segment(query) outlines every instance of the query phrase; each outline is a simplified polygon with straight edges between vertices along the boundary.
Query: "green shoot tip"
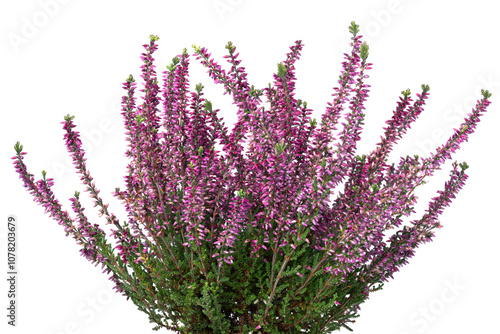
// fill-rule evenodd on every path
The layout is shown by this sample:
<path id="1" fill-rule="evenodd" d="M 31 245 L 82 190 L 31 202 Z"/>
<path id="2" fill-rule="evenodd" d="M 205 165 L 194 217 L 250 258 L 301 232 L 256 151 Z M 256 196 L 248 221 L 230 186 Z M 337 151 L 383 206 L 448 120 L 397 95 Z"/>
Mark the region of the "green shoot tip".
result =
<path id="1" fill-rule="evenodd" d="M 286 75 L 286 68 L 284 64 L 282 63 L 284 62 L 280 62 L 279 64 L 278 62 L 278 71 L 277 75 L 282 78 L 284 79 Z"/>
<path id="2" fill-rule="evenodd" d="M 482 88 L 481 93 L 485 100 L 486 99 L 487 99 L 491 97 L 493 95 L 487 90 L 483 90 Z"/>
<path id="3" fill-rule="evenodd" d="M 369 46 L 366 42 L 366 41 L 362 43 L 360 47 L 360 56 L 363 61 L 366 61 L 367 58 L 369 53 Z"/>
<path id="4" fill-rule="evenodd" d="M 18 155 L 21 154 L 23 147 L 23 145 L 20 145 L 20 143 L 18 140 L 14 147 L 16 151 L 16 152 Z"/>
<path id="5" fill-rule="evenodd" d="M 461 167 L 462 172 L 469 168 L 469 165 L 464 161 L 463 163 L 459 163 L 460 169 Z"/>
<path id="6" fill-rule="evenodd" d="M 199 95 L 200 91 L 201 92 L 204 87 L 201 83 L 197 83 L 199 84 L 196 84 L 195 89 Z"/>
<path id="7" fill-rule="evenodd" d="M 64 116 L 65 121 L 68 122 L 69 122 L 75 118 L 75 116 L 72 116 L 68 114 L 69 115 Z"/>
<path id="8" fill-rule="evenodd" d="M 349 27 L 349 31 L 355 38 L 356 36 L 359 31 L 359 25 L 356 25 L 354 21 L 352 21 L 350 26 Z"/>
<path id="9" fill-rule="evenodd" d="M 196 44 L 192 44 L 192 48 L 194 49 L 196 53 L 200 53 L 199 52 L 201 49 L 201 47 L 199 46 L 194 45 Z"/>
<path id="10" fill-rule="evenodd" d="M 411 94 L 410 89 L 408 89 L 405 91 L 400 92 L 403 94 L 405 99 L 407 99 Z"/>

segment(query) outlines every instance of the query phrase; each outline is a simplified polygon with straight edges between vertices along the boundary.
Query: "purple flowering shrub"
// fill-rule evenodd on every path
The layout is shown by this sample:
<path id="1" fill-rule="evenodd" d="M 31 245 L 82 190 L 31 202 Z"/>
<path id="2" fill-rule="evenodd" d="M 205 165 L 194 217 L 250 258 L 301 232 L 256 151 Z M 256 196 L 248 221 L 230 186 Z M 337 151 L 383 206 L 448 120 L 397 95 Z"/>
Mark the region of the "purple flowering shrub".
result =
<path id="1" fill-rule="evenodd" d="M 81 254 L 96 265 L 101 264 L 119 292 L 134 302 L 156 325 L 154 329 L 166 328 L 181 333 L 325 333 L 345 327 L 358 316 L 359 306 L 411 257 L 418 246 L 433 239 L 433 229 L 442 227 L 437 218 L 465 184 L 467 164 L 454 162 L 449 179 L 431 202 L 422 218 L 402 227 L 402 217 L 411 215 L 417 199 L 413 190 L 441 167 L 470 135 L 489 104 L 490 92 L 482 91 L 483 97 L 449 140 L 427 159 L 406 156 L 396 165 L 386 163 L 393 146 L 421 113 L 429 94 L 429 86 L 424 85 L 414 101 L 409 90 L 403 92 L 376 148 L 367 155 L 354 155 L 364 117 L 364 105 L 370 86 L 364 81 L 372 64 L 367 62 L 368 46 L 358 34 L 360 28 L 353 21 L 349 29 L 352 35 L 352 53 L 346 54 L 338 84 L 319 125 L 304 102 L 294 96 L 295 81 L 294 66 L 304 45 L 298 40 L 278 67 L 273 84 L 257 90 L 247 82 L 245 71 L 231 42 L 227 43 L 229 72 L 218 65 L 205 48 L 194 47 L 196 59 L 200 60 L 215 83 L 222 83 L 238 109 L 238 121 L 230 134 L 210 102 L 203 97 L 203 86 L 198 84 L 193 92 L 189 90 L 188 72 L 189 56 L 186 51 L 176 57 L 163 73 L 161 89 L 153 63 L 158 37 L 152 35 L 142 55 L 143 102 L 136 105 L 136 82 L 131 75 L 124 84 L 123 114 L 129 147 L 125 154 L 130 160 L 125 178 L 126 190 L 116 189 L 115 195 L 123 202 L 128 213 L 128 221 L 120 222 L 103 201 L 86 166 L 84 150 L 71 115 L 64 119 L 65 143 L 86 189 L 111 227 L 112 244 L 100 226 L 87 220 L 77 191 L 71 200 L 74 217 L 63 209 L 51 190 L 53 182 L 42 170 L 43 179 L 36 181 L 23 162 L 25 153 L 18 141 L 13 165 L 35 199 L 81 246 Z M 346 119 L 333 147 L 334 129 L 344 110 Z M 330 204 L 331 190 L 345 181 L 343 192 Z M 266 97 L 270 110 L 261 105 L 261 96 Z M 241 146 L 249 134 L 247 153 Z M 214 149 L 218 139 L 224 154 Z"/>

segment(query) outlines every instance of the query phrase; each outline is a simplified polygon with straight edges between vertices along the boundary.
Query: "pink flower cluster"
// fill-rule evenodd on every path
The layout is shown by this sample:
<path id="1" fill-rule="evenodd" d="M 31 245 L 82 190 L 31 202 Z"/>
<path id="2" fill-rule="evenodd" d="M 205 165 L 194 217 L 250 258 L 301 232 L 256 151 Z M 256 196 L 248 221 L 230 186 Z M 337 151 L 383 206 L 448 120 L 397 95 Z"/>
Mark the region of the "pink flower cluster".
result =
<path id="1" fill-rule="evenodd" d="M 318 270 L 343 279 L 355 273 L 361 282 L 367 282 L 366 293 L 373 284 L 385 281 L 412 256 L 417 246 L 432 239 L 433 229 L 441 227 L 437 218 L 464 185 L 467 165 L 454 162 L 450 178 L 432 201 L 423 217 L 398 230 L 385 242 L 386 232 L 402 226 L 402 217 L 410 215 L 417 200 L 413 190 L 441 167 L 472 133 L 489 104 L 490 93 L 483 90 L 483 97 L 449 140 L 428 158 L 403 157 L 398 164 L 387 165 L 387 158 L 394 145 L 421 113 L 429 94 L 429 87 L 424 84 L 414 100 L 409 90 L 403 92 L 376 148 L 367 155 L 354 155 L 360 137 L 370 85 L 365 82 L 372 64 L 367 62 L 368 45 L 362 42 L 354 23 L 350 28 L 352 35 L 352 52 L 345 55 L 340 77 L 320 123 L 310 117 L 312 110 L 307 108 L 307 103 L 295 97 L 295 64 L 304 45 L 298 40 L 278 67 L 273 84 L 263 89 L 256 89 L 248 83 L 246 71 L 232 42 L 227 44 L 229 71 L 217 64 L 206 49 L 194 46 L 196 60 L 200 60 L 215 83 L 223 84 L 238 110 L 238 120 L 230 134 L 209 100 L 203 97 L 203 85 L 197 84 L 194 91 L 189 90 L 188 69 L 190 57 L 186 51 L 175 57 L 159 80 L 155 68 L 153 54 L 157 48 L 158 37 L 152 35 L 142 55 L 143 102 L 136 106 L 136 83 L 131 75 L 124 84 L 123 114 L 129 148 L 125 154 L 130 160 L 125 178 L 126 189 L 115 193 L 123 202 L 128 213 L 128 222 L 121 224 L 103 202 L 86 167 L 84 153 L 71 115 L 64 118 L 65 142 L 83 182 L 108 223 L 117 227 L 112 231 L 118 246 L 112 247 L 97 224 L 91 225 L 86 218 L 77 193 L 71 200 L 75 219 L 62 209 L 51 190 L 53 181 L 44 177 L 36 183 L 23 162 L 25 151 L 16 143 L 15 169 L 37 202 L 83 246 L 82 254 L 90 260 L 105 265 L 122 292 L 122 285 L 133 288 L 135 282 L 125 276 L 127 262 L 148 267 L 155 261 L 166 266 L 167 257 L 180 267 L 173 248 L 177 239 L 187 254 L 196 254 L 206 275 L 214 260 L 219 267 L 233 263 L 234 244 L 244 229 L 251 228 L 259 232 L 250 240 L 252 257 L 260 257 L 275 264 L 279 253 L 284 259 L 282 271 L 299 244 L 305 240 L 309 247 L 324 255 L 319 263 L 304 267 L 307 272 L 298 272 L 305 285 Z M 330 201 L 332 190 L 344 181 L 344 189 L 334 201 Z M 336 127 L 345 112 L 343 130 L 335 136 Z M 279 278 L 272 270 L 271 281 L 275 289 Z M 267 110 L 261 99 L 263 95 L 270 106 Z M 221 145 L 223 154 L 215 149 L 216 141 Z M 248 150 L 244 152 L 243 145 L 247 138 Z M 202 258 L 202 249 L 210 252 Z"/>

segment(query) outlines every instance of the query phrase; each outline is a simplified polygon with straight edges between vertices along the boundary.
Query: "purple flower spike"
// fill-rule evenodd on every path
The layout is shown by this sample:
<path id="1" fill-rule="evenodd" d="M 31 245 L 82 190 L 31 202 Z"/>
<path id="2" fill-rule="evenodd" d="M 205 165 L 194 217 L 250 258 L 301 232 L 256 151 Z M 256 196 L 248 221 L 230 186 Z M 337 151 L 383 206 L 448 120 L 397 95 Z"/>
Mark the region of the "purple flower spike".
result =
<path id="1" fill-rule="evenodd" d="M 80 254 L 96 265 L 100 264 L 118 292 L 131 299 L 158 328 L 194 333 L 301 333 L 302 329 L 312 333 L 327 333 L 348 326 L 369 294 L 380 289 L 413 255 L 421 244 L 432 241 L 434 229 L 443 227 L 437 218 L 465 184 L 467 164 L 454 161 L 450 176 L 421 218 L 405 226 L 402 217 L 412 215 L 417 198 L 413 191 L 443 165 L 473 132 L 490 103 L 489 91 L 482 91 L 482 98 L 449 140 L 428 158 L 402 156 L 397 164 L 387 164 L 389 153 L 422 112 L 429 95 L 429 86 L 422 84 L 420 92 L 413 97 L 409 89 L 403 91 L 377 145 L 369 154 L 354 154 L 361 134 L 370 87 L 367 81 L 372 64 L 367 62 L 369 47 L 359 34 L 359 26 L 352 22 L 350 28 L 352 50 L 345 54 L 339 78 L 319 124 L 305 102 L 295 96 L 295 66 L 305 45 L 297 40 L 278 67 L 269 86 L 259 90 L 249 83 L 234 43 L 227 43 L 226 70 L 216 62 L 206 48 L 194 46 L 194 57 L 207 69 L 208 75 L 216 84 L 221 84 L 237 108 L 237 121 L 232 130 L 228 130 L 211 101 L 205 98 L 201 82 L 192 88 L 189 81 L 189 55 L 186 50 L 174 57 L 158 79 L 153 57 L 159 37 L 152 35 L 141 56 L 141 101 L 137 101 L 135 79 L 131 74 L 123 84 L 122 113 L 128 147 L 124 155 L 129 159 L 124 190 L 117 188 L 114 194 L 125 205 L 127 220 L 122 222 L 108 210 L 87 167 L 79 132 L 75 131 L 74 116 L 66 115 L 63 123 L 65 144 L 83 184 L 114 240 L 109 243 L 107 232 L 98 225 L 88 222 L 78 191 L 70 200 L 75 219 L 64 210 L 52 191 L 54 181 L 42 170 L 42 179 L 36 181 L 24 163 L 26 153 L 18 142 L 15 146 L 14 168 L 35 201 L 71 235 L 81 247 Z M 337 197 L 331 200 L 332 190 L 344 181 L 344 187 Z M 337 133 L 337 124 L 344 115 L 343 129 Z"/>

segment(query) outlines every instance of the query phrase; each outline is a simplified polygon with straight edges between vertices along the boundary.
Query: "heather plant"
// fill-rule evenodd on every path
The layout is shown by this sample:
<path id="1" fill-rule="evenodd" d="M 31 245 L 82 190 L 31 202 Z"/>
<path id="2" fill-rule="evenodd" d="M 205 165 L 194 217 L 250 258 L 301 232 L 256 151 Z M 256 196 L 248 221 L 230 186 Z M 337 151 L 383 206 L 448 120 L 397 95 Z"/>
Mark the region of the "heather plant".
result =
<path id="1" fill-rule="evenodd" d="M 295 63 L 304 45 L 298 40 L 278 67 L 273 83 L 261 90 L 250 85 L 232 42 L 226 44 L 229 72 L 217 64 L 205 48 L 194 46 L 194 56 L 205 66 L 214 82 L 222 84 L 237 106 L 238 120 L 230 134 L 210 101 L 203 97 L 203 84 L 197 84 L 194 91 L 189 90 L 188 70 L 189 56 L 186 50 L 174 58 L 163 74 L 161 88 L 153 63 L 158 37 L 151 35 L 142 57 L 143 100 L 136 105 L 136 83 L 131 74 L 124 84 L 123 115 L 128 144 L 126 155 L 130 160 L 125 178 L 126 190 L 116 189 L 114 195 L 123 201 L 129 220 L 120 221 L 102 200 L 86 165 L 79 132 L 75 131 L 74 116 L 66 115 L 63 123 L 65 143 L 86 190 L 111 228 L 108 234 L 97 224 L 91 224 L 85 216 L 78 191 L 70 200 L 74 216 L 64 211 L 50 188 L 55 184 L 42 170 L 42 179 L 36 181 L 25 165 L 23 147 L 17 141 L 14 165 L 25 186 L 45 209 L 81 247 L 81 254 L 95 265 L 100 264 L 113 282 L 117 291 L 133 301 L 156 327 L 184 333 L 326 333 L 349 326 L 359 314 L 360 305 L 375 291 L 379 290 L 412 257 L 418 245 L 433 240 L 433 229 L 441 227 L 438 217 L 466 182 L 468 164 L 453 162 L 449 177 L 422 217 L 405 225 L 401 219 L 411 215 L 417 200 L 413 190 L 443 165 L 475 129 L 480 117 L 490 103 L 488 91 L 482 91 L 482 98 L 447 142 L 427 158 L 401 157 L 398 165 L 386 163 L 392 148 L 421 113 L 429 94 L 429 86 L 424 84 L 414 100 L 409 89 L 403 92 L 376 148 L 367 155 L 354 155 L 364 119 L 364 103 L 368 95 L 367 72 L 373 64 L 367 62 L 369 48 L 359 34 L 359 26 L 352 22 L 350 27 L 352 51 L 347 54 L 331 101 L 318 124 L 306 102 L 295 98 Z M 344 110 L 345 120 L 336 145 L 331 145 L 335 138 L 333 134 Z M 330 205 L 332 191 L 343 183 L 343 190 Z M 215 149 L 216 140 L 222 147 L 223 154 Z M 248 134 L 248 150 L 242 149 Z M 262 95 L 270 107 L 263 106 Z"/>

